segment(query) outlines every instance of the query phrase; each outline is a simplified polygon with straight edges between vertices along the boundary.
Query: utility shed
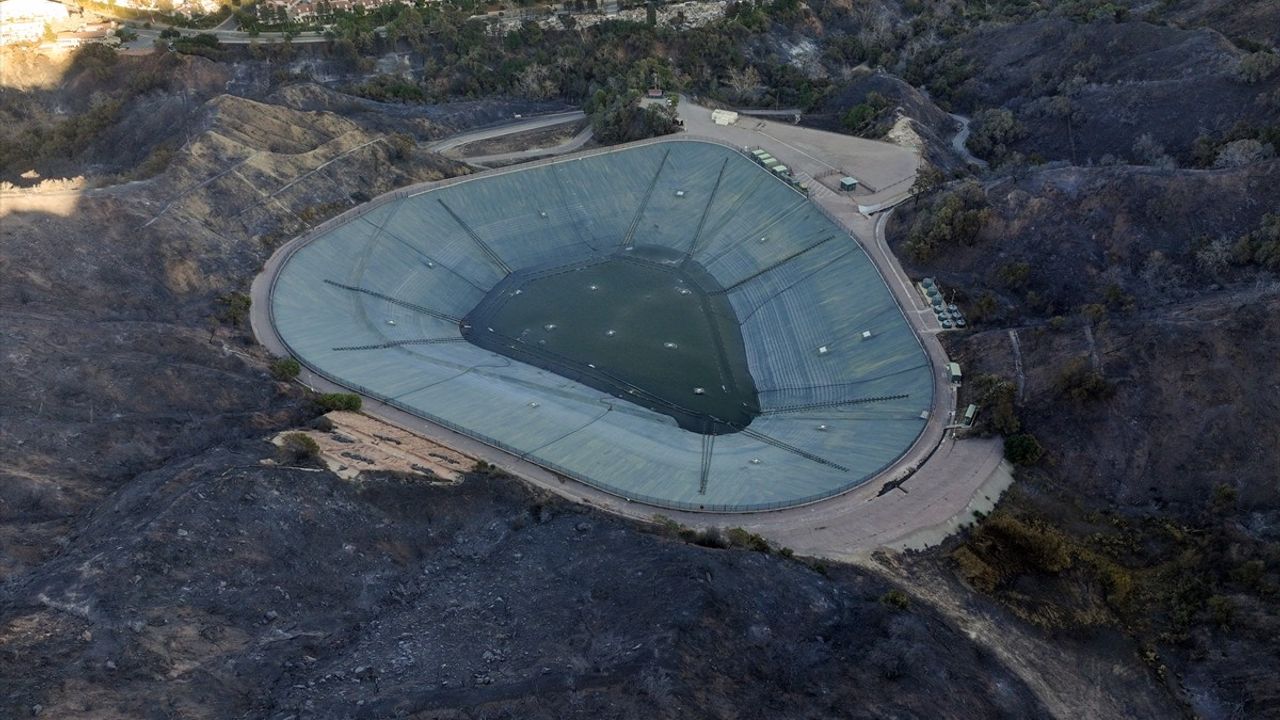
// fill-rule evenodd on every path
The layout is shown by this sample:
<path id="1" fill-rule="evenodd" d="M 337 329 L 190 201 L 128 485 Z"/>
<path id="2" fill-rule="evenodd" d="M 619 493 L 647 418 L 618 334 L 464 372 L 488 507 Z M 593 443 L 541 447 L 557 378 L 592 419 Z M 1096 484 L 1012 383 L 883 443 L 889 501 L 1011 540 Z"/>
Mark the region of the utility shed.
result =
<path id="1" fill-rule="evenodd" d="M 840 179 L 840 190 L 846 192 L 851 192 L 856 189 L 858 182 L 854 177 L 847 176 Z"/>
<path id="2" fill-rule="evenodd" d="M 737 121 L 739 116 L 738 112 L 720 109 L 714 109 L 711 114 L 711 118 L 715 124 L 723 126 L 731 125 Z"/>
<path id="3" fill-rule="evenodd" d="M 950 362 L 948 365 L 948 370 L 951 382 L 958 383 L 962 381 L 962 376 L 961 369 L 958 363 Z"/>

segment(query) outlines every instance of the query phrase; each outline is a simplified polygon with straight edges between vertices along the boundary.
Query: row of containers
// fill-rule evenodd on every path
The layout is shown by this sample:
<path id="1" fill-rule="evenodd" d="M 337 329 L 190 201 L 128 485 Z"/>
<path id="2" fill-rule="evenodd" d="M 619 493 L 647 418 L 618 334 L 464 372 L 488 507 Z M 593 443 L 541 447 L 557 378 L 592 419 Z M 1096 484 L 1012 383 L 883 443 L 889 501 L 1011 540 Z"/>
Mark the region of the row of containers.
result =
<path id="1" fill-rule="evenodd" d="M 759 164 L 768 170 L 780 179 L 807 195 L 810 191 L 807 183 L 798 181 L 791 173 L 789 168 L 783 164 L 762 148 L 757 148 L 750 151 L 750 156 Z"/>
<path id="2" fill-rule="evenodd" d="M 919 289 L 931 306 L 935 313 L 939 322 L 944 329 L 959 328 L 964 328 L 967 322 L 963 314 L 956 305 L 947 303 L 940 288 L 934 279 L 926 277 L 918 285 Z"/>

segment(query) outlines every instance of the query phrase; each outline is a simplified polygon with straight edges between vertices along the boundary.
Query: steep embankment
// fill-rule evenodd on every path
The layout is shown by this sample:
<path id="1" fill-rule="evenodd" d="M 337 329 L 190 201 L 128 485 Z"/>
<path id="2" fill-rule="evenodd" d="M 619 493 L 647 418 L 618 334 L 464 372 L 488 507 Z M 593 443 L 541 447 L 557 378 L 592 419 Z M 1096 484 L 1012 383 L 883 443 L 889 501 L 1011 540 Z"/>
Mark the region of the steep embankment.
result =
<path id="1" fill-rule="evenodd" d="M 422 478 L 343 481 L 326 472 L 255 467 L 261 445 L 235 452 L 218 450 L 138 476 L 86 517 L 59 556 L 0 585 L 6 652 L 0 660 L 6 689 L 0 704 L 14 717 L 36 705 L 61 718 L 92 710 L 107 717 L 135 717 L 159 705 L 198 717 L 314 715 L 323 717 L 462 716 L 470 710 L 527 717 L 684 717 L 689 711 L 748 717 L 792 716 L 799 706 L 807 717 L 1037 717 L 1044 711 L 1014 674 L 930 610 L 883 602 L 890 585 L 850 569 L 823 574 L 794 561 L 741 550 L 713 550 L 641 532 L 623 521 L 531 493 L 510 479 L 474 474 L 459 486 L 433 487 Z"/>
<path id="2" fill-rule="evenodd" d="M 5 356 L 0 381 L 0 434 L 6 482 L 0 483 L 7 571 L 57 551 L 56 539 L 82 511 L 137 471 L 287 422 L 298 405 L 266 378 L 260 353 L 248 345 L 244 289 L 272 245 L 369 196 L 398 185 L 460 172 L 460 166 L 328 113 L 307 113 L 222 95 L 204 104 L 188 125 L 193 138 L 150 178 L 131 182 L 111 177 L 91 177 L 89 182 L 116 185 L 3 199 L 0 249 L 2 328 L 14 350 Z M 147 96 L 136 101 L 149 107 L 160 100 Z M 111 136 L 126 131 L 113 125 L 103 132 Z M 139 111 L 128 106 L 124 119 Z"/>
<path id="3" fill-rule="evenodd" d="M 1195 162 L 1197 138 L 1217 139 L 1241 128 L 1274 126 L 1280 107 L 1274 94 L 1280 86 L 1280 72 L 1255 80 L 1247 79 L 1240 66 L 1248 54 L 1212 29 L 1184 30 L 1138 22 L 1079 24 L 1060 17 L 982 29 L 955 41 L 961 51 L 957 61 L 970 67 L 973 75 L 954 92 L 959 105 L 969 111 L 998 107 L 1011 111 L 1015 126 L 995 120 L 977 127 L 969 147 L 993 160 L 1010 151 L 1078 164 L 1097 163 L 1108 157 L 1154 164 L 1165 153 L 1184 166 Z"/>
<path id="4" fill-rule="evenodd" d="M 1178 171 L 1131 167 L 1049 169 L 980 184 L 957 185 L 917 206 L 905 205 L 890 231 L 912 274 L 937 276 L 975 322 L 971 329 L 947 337 L 949 351 L 966 369 L 962 401 L 981 405 L 980 430 L 1009 435 L 1024 465 L 1014 488 L 994 514 L 971 533 L 917 562 L 954 574 L 1033 623 L 1072 633 L 1121 631 L 1138 641 L 1142 657 L 1191 710 L 1215 717 L 1235 706 L 1252 716 L 1274 706 L 1280 687 L 1258 667 L 1280 661 L 1274 641 L 1280 548 L 1274 492 L 1280 457 L 1280 414 L 1273 359 L 1280 348 L 1280 284 L 1254 251 L 1271 229 L 1272 197 L 1280 162 L 1272 161 L 1224 171 Z"/>

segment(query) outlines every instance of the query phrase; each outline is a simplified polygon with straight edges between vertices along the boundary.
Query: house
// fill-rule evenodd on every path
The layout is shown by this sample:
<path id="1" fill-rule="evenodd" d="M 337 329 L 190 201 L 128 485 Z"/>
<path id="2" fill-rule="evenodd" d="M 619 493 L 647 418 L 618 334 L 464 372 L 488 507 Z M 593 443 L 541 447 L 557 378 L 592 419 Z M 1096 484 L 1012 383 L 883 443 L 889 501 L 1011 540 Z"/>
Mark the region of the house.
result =
<path id="1" fill-rule="evenodd" d="M 69 16 L 68 8 L 63 4 L 49 0 L 0 0 L 0 45 L 40 41 L 47 25 L 67 20 Z"/>

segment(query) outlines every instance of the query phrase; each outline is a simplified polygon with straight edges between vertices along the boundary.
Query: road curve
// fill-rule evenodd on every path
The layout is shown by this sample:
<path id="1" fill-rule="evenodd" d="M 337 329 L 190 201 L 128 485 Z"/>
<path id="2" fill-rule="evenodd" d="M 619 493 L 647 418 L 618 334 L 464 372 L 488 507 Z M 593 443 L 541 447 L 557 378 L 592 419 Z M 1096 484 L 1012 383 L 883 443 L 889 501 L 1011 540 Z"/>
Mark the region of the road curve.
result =
<path id="1" fill-rule="evenodd" d="M 957 114 L 949 114 L 958 123 L 959 127 L 951 142 L 953 150 L 970 165 L 978 166 L 984 170 L 988 168 L 988 163 L 972 154 L 967 147 L 967 140 L 970 134 L 971 118 Z"/>
<path id="2" fill-rule="evenodd" d="M 585 113 L 580 110 L 568 111 L 528 117 L 461 133 L 424 145 L 424 149 L 433 152 L 444 153 L 455 148 L 479 141 L 516 133 L 529 131 L 562 124 L 579 121 L 585 118 Z"/>
<path id="3" fill-rule="evenodd" d="M 488 155 L 472 156 L 461 156 L 468 164 L 481 167 L 486 167 L 494 165 L 502 165 L 549 156 L 565 154 L 580 149 L 593 138 L 593 132 L 590 126 L 584 128 L 572 138 L 557 146 L 537 148 Z"/>

